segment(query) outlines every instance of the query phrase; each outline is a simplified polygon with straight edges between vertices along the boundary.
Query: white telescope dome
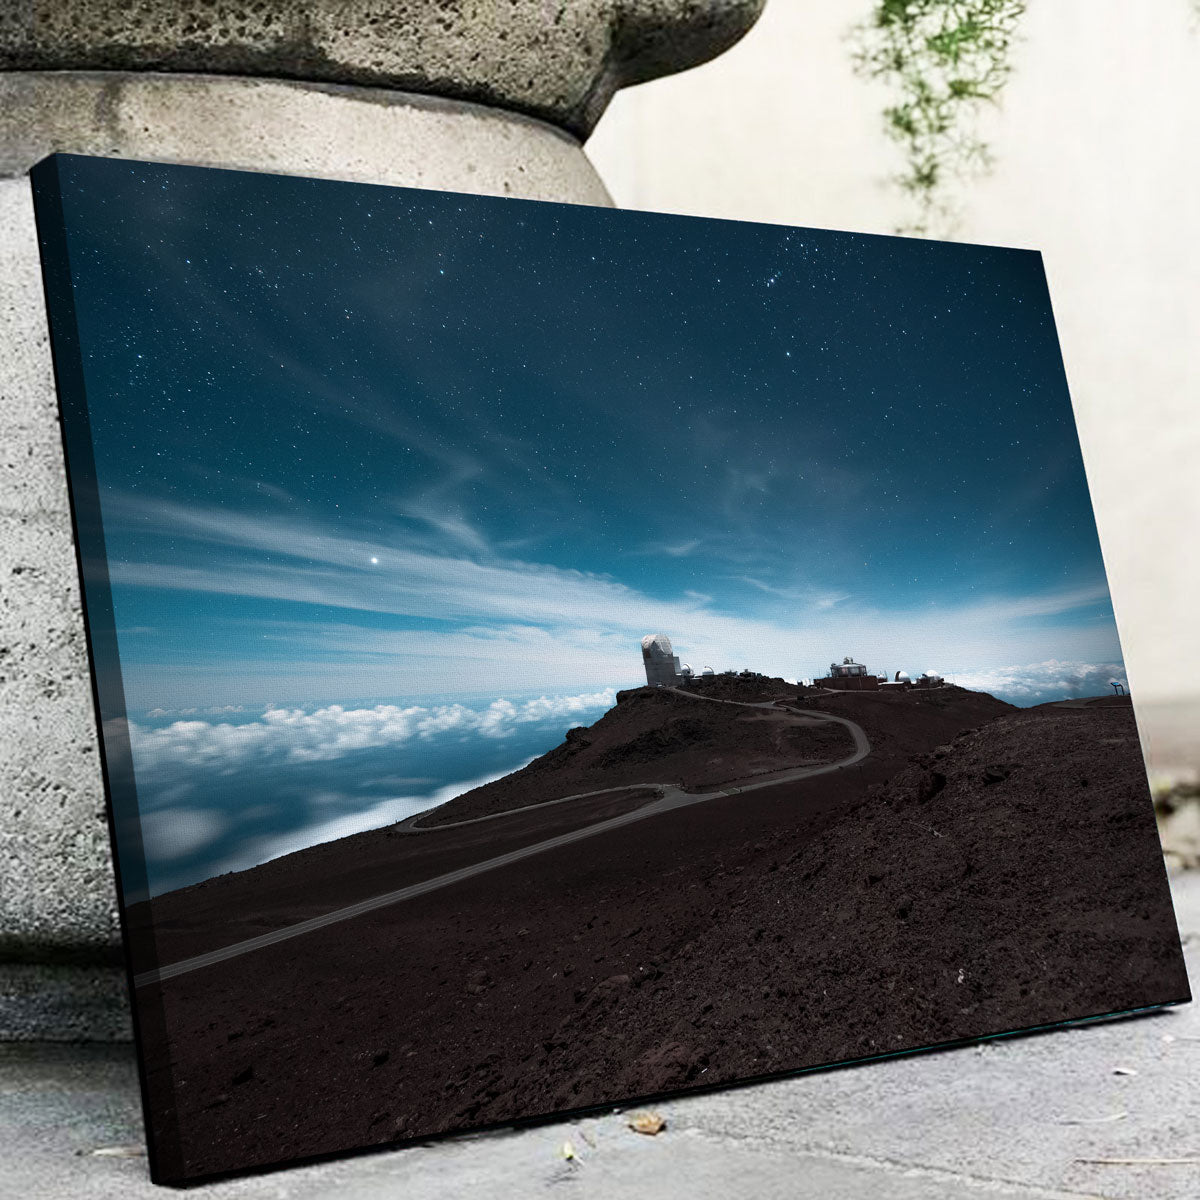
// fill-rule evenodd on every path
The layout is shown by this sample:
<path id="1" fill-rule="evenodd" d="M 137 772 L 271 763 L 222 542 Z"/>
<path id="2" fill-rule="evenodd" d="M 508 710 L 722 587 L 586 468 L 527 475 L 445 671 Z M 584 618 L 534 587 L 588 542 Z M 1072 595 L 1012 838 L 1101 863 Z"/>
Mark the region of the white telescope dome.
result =
<path id="1" fill-rule="evenodd" d="M 651 634 L 643 637 L 641 643 L 644 652 L 655 651 L 670 657 L 673 653 L 670 638 L 663 634 Z"/>

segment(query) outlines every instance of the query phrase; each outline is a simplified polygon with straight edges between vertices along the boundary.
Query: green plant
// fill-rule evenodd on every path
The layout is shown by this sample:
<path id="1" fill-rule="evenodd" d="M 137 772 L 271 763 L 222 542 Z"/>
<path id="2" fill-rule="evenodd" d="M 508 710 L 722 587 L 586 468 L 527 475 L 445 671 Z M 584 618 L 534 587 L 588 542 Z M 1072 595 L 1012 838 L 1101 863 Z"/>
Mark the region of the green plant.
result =
<path id="1" fill-rule="evenodd" d="M 904 149 L 905 169 L 897 180 L 915 202 L 915 217 L 899 231 L 926 234 L 953 223 L 954 209 L 946 190 L 950 183 L 985 171 L 992 165 L 988 149 L 975 130 L 982 105 L 995 103 L 1012 70 L 1010 53 L 1027 0 L 877 0 L 871 17 L 853 28 L 854 64 L 860 74 L 891 84 L 898 99 L 884 111 L 887 133 Z"/>

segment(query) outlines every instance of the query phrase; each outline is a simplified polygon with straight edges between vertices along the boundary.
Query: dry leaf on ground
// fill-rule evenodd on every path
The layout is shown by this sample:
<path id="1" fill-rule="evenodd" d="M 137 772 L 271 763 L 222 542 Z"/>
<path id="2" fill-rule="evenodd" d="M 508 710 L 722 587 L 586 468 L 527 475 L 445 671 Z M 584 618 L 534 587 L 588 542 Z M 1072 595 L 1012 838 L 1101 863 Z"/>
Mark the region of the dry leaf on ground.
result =
<path id="1" fill-rule="evenodd" d="M 656 1135 L 665 1129 L 666 1121 L 659 1114 L 652 1112 L 636 1113 L 628 1122 L 629 1128 L 641 1134 L 652 1136 Z"/>

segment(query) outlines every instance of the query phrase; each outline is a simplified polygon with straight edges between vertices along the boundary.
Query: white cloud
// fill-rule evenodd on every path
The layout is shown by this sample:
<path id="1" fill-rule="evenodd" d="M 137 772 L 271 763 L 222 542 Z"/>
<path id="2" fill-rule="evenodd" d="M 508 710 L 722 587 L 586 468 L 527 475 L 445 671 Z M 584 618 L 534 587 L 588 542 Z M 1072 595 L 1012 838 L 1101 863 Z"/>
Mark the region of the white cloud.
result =
<path id="1" fill-rule="evenodd" d="M 953 679 L 961 686 L 1003 696 L 1010 699 L 1033 699 L 1042 695 L 1069 696 L 1094 696 L 1113 692 L 1108 681 L 1115 679 L 1123 685 L 1126 681 L 1124 666 L 1119 663 L 1092 663 L 1052 659 L 1038 663 L 1000 667 L 982 671 L 957 673 Z"/>
<path id="2" fill-rule="evenodd" d="M 1087 586 L 1031 595 L 986 599 L 964 608 L 963 613 L 970 619 L 983 621 L 988 620 L 1008 621 L 1058 615 L 1108 603 L 1109 591 L 1106 581 L 1101 580 Z"/>
<path id="3" fill-rule="evenodd" d="M 190 706 L 192 707 L 170 709 L 159 707 L 149 710 L 146 715 L 150 718 L 156 719 L 175 716 L 212 715 L 231 715 L 245 711 L 245 706 L 228 704 L 204 707 Z"/>
<path id="4" fill-rule="evenodd" d="M 379 801 L 365 809 L 349 812 L 281 834 L 273 834 L 250 840 L 234 854 L 215 866 L 212 874 L 246 869 L 299 850 L 393 824 L 417 813 L 445 803 L 459 795 L 500 778 L 527 765 L 531 759 L 527 759 L 511 768 L 474 779 L 449 784 L 426 796 L 396 796 Z M 163 891 L 177 885 L 169 881 L 155 891 Z M 327 803 L 338 798 L 325 794 L 322 799 Z"/>
<path id="5" fill-rule="evenodd" d="M 811 587 L 780 587 L 748 575 L 729 576 L 730 578 L 748 585 L 759 591 L 819 612 L 825 612 L 850 598 L 850 594 L 843 592 L 821 592 Z"/>
<path id="6" fill-rule="evenodd" d="M 817 598 L 814 603 L 816 608 L 820 611 L 827 611 L 850 598 L 849 593 L 830 593 Z"/>
<path id="7" fill-rule="evenodd" d="M 519 702 L 499 698 L 481 710 L 458 704 L 431 707 L 383 705 L 356 710 L 333 705 L 309 712 L 302 709 L 270 708 L 258 719 L 239 724 L 190 720 L 155 729 L 130 722 L 130 738 L 136 769 L 150 777 L 182 767 L 229 773 L 248 763 L 272 759 L 289 763 L 327 762 L 357 751 L 404 744 L 452 734 L 474 734 L 495 739 L 511 736 L 519 726 L 605 710 L 615 703 L 615 690 L 610 688 L 594 693 L 563 697 L 543 697 Z"/>
<path id="8" fill-rule="evenodd" d="M 747 574 L 746 585 L 780 600 L 769 617 L 718 611 L 699 593 L 672 600 L 658 600 L 606 576 L 487 555 L 453 555 L 341 536 L 303 521 L 266 520 L 235 513 L 125 498 L 105 498 L 119 516 L 220 546 L 203 569 L 147 563 L 111 563 L 114 584 L 228 593 L 384 613 L 434 624 L 422 630 L 387 630 L 280 623 L 267 631 L 290 642 L 290 654 L 240 662 L 237 671 L 198 663 L 130 663 L 125 686 L 134 707 L 167 706 L 172 699 L 261 702 L 272 697 L 393 696 L 402 670 L 408 696 L 580 688 L 637 682 L 642 671 L 636 645 L 646 631 L 667 631 L 688 661 L 793 676 L 819 674 L 830 660 L 848 654 L 879 668 L 919 670 L 932 661 L 945 670 L 987 670 L 1005 663 L 1045 660 L 1051 653 L 1064 660 L 1103 662 L 1120 656 L 1102 578 L 1047 592 L 990 596 L 884 612 L 865 606 L 833 588 L 784 588 Z"/>
<path id="9" fill-rule="evenodd" d="M 192 855 L 216 841 L 228 828 L 228 820 L 221 814 L 212 810 L 192 808 L 166 808 L 157 811 L 142 814 L 140 821 L 143 848 L 148 859 L 153 862 L 169 862 Z"/>
<path id="10" fill-rule="evenodd" d="M 746 584 L 762 592 L 793 602 L 798 602 L 805 598 L 806 593 L 801 589 L 789 588 L 781 588 L 745 574 L 733 577 L 738 581 Z"/>
<path id="11" fill-rule="evenodd" d="M 411 520 L 422 523 L 441 536 L 476 554 L 485 554 L 491 551 L 485 536 L 469 521 L 452 497 L 458 486 L 476 479 L 484 472 L 482 466 L 474 461 L 463 460 L 436 485 L 419 494 L 409 497 L 398 504 L 398 511 Z"/>
<path id="12" fill-rule="evenodd" d="M 662 553 L 671 557 L 688 557 L 701 546 L 701 539 L 687 539 L 680 542 L 660 545 L 651 548 L 651 553 Z"/>

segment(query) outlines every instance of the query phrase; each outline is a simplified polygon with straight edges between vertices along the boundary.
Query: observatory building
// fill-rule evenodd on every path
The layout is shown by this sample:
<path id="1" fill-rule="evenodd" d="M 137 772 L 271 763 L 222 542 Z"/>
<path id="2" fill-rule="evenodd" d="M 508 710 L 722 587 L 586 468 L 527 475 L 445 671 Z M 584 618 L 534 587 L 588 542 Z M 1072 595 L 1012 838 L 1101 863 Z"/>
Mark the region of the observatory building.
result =
<path id="1" fill-rule="evenodd" d="M 678 657 L 674 656 L 670 639 L 663 633 L 644 636 L 641 643 L 643 660 L 646 672 L 647 684 L 651 686 L 675 686 L 681 682 L 681 669 Z"/>
<path id="2" fill-rule="evenodd" d="M 841 663 L 831 663 L 828 677 L 814 681 L 815 685 L 835 690 L 876 690 L 882 681 L 880 677 L 869 673 L 865 666 L 856 662 L 851 657 L 845 657 Z"/>
<path id="3" fill-rule="evenodd" d="M 935 688 L 945 686 L 945 677 L 934 671 L 923 672 L 915 681 L 907 672 L 900 670 L 895 672 L 894 678 L 889 679 L 886 672 L 881 675 L 869 673 L 867 667 L 846 656 L 841 663 L 831 663 L 828 677 L 814 680 L 813 686 L 836 690 L 875 690 L 879 689 L 905 691 L 914 688 Z"/>

